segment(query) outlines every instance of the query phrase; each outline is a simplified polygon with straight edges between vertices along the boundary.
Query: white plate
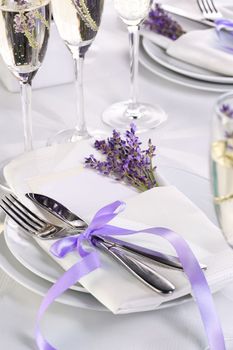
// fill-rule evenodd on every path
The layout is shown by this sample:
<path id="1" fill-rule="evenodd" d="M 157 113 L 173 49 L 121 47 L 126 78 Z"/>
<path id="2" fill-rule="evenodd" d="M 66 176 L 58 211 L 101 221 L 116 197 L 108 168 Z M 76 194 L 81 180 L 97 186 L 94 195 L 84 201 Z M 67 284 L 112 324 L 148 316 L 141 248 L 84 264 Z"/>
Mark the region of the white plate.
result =
<path id="1" fill-rule="evenodd" d="M 9 249 L 15 258 L 25 267 L 33 273 L 39 277 L 43 278 L 52 283 L 54 283 L 65 271 L 51 258 L 45 253 L 35 241 L 35 240 L 28 235 L 24 233 L 9 219 L 5 224 L 5 228 L 4 232 L 6 243 Z M 69 289 L 87 293 L 88 293 L 85 288 L 80 285 L 81 284 L 77 284 Z"/>
<path id="2" fill-rule="evenodd" d="M 37 276 L 24 267 L 16 260 L 7 247 L 3 233 L 0 236 L 0 268 L 6 273 L 13 279 L 26 288 L 35 293 L 44 297 L 52 284 L 44 279 Z M 56 300 L 57 302 L 74 307 L 93 310 L 98 311 L 105 311 L 109 312 L 109 310 L 91 295 L 86 293 L 78 293 L 72 290 L 68 290 Z M 163 309 L 182 304 L 193 299 L 191 297 L 190 295 L 174 300 L 176 301 L 170 301 L 160 305 L 157 309 Z"/>
<path id="3" fill-rule="evenodd" d="M 164 67 L 169 69 L 175 72 L 194 79 L 202 80 L 206 82 L 218 83 L 223 84 L 233 84 L 233 77 L 222 76 L 216 73 L 198 67 L 182 61 L 172 57 L 167 54 L 165 50 L 158 46 L 146 37 L 145 36 L 142 40 L 142 44 L 144 48 L 147 53 L 154 61 L 158 63 Z"/>
<path id="4" fill-rule="evenodd" d="M 0 266 L 2 270 L 19 283 L 28 289 L 42 296 L 44 296 L 52 285 L 52 284 L 45 280 L 37 276 L 21 265 L 10 252 L 5 242 L 4 236 L 2 233 L 0 236 Z M 91 295 L 86 293 L 79 293 L 75 291 L 69 290 L 57 299 L 57 301 L 63 304 L 85 309 L 97 310 L 98 311 L 106 311 L 108 310 Z"/>
<path id="5" fill-rule="evenodd" d="M 139 58 L 141 64 L 150 71 L 155 74 L 167 80 L 177 84 L 192 88 L 199 90 L 217 92 L 221 92 L 232 91 L 232 86 L 228 84 L 221 84 L 202 81 L 193 79 L 189 77 L 179 74 L 167 68 L 156 62 L 146 53 L 144 49 L 141 44 Z"/>

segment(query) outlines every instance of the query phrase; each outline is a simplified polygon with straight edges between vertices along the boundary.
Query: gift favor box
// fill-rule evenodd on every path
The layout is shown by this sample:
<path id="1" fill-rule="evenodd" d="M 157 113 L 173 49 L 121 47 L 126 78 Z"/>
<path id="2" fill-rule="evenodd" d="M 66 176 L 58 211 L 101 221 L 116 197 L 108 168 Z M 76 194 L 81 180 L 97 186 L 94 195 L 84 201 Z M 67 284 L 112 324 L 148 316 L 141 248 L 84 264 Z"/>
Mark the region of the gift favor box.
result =
<path id="1" fill-rule="evenodd" d="M 39 88 L 52 86 L 69 83 L 74 80 L 74 75 L 73 60 L 71 55 L 58 33 L 57 29 L 54 23 L 51 23 L 50 36 L 49 40 L 48 47 L 45 58 L 41 67 L 33 80 L 33 88 Z M 19 84 L 17 80 L 14 76 L 9 70 L 4 62 L 0 56 L 0 79 L 4 87 L 11 92 L 19 92 Z"/>

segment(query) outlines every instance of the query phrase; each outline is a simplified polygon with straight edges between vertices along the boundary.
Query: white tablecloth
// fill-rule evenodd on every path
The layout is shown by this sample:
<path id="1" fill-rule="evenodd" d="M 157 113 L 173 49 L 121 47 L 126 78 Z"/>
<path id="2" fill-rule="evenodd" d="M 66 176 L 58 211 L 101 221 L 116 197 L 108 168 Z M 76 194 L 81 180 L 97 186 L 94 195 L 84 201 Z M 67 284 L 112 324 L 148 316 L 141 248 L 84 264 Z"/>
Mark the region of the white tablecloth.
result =
<path id="1" fill-rule="evenodd" d="M 199 314 L 193 301 L 186 304 L 160 311 L 121 316 L 114 316 L 109 313 L 102 313 L 77 309 L 55 303 L 47 313 L 43 323 L 43 329 L 46 336 L 59 350 L 76 349 L 105 350 L 109 349 L 136 350 L 196 350 L 205 348 L 206 341 Z M 185 169 L 208 178 L 208 149 L 211 117 L 217 94 L 199 91 L 176 85 L 155 76 L 141 67 L 140 72 L 140 100 L 160 104 L 168 114 L 168 121 L 161 127 L 143 136 L 145 138 L 151 137 L 153 141 L 158 147 L 158 163 Z M 86 66 L 85 79 L 87 121 L 90 129 L 110 130 L 101 122 L 100 114 L 111 103 L 127 98 L 129 93 L 128 40 L 127 35 L 112 9 L 112 5 L 108 3 L 105 10 L 103 24 L 94 45 L 98 53 L 94 61 Z M 0 277 L 0 313 L 1 349 L 22 350 L 34 349 L 33 331 L 35 316 L 42 298 L 18 284 L 1 272 Z M 33 91 L 33 108 L 34 138 L 37 145 L 45 145 L 47 139 L 61 129 L 74 126 L 75 120 L 75 97 L 72 84 Z M 0 161 L 15 155 L 22 151 L 22 127 L 19 96 L 8 92 L 0 86 Z M 233 335 L 233 286 L 231 294 L 226 290 L 219 293 L 214 297 L 223 325 L 225 335 Z"/>

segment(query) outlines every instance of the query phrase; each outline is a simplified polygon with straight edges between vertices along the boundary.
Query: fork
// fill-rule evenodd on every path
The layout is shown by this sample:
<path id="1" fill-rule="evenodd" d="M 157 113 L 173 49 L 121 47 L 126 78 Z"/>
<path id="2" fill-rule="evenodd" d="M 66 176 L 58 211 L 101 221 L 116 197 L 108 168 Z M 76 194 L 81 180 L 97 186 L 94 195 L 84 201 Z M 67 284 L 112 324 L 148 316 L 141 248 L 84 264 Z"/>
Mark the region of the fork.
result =
<path id="1" fill-rule="evenodd" d="M 223 17 L 219 10 L 217 8 L 214 3 L 214 0 L 197 0 L 198 5 L 202 13 L 205 18 L 211 21 L 214 21 Z"/>
<path id="2" fill-rule="evenodd" d="M 19 227 L 29 234 L 41 239 L 53 239 L 61 238 L 83 232 L 83 228 L 77 229 L 70 229 L 65 227 L 61 227 L 54 224 L 51 224 L 41 218 L 24 205 L 16 196 L 11 194 L 8 196 L 4 196 L 1 200 L 0 206 L 7 215 L 15 222 L 19 225 Z"/>

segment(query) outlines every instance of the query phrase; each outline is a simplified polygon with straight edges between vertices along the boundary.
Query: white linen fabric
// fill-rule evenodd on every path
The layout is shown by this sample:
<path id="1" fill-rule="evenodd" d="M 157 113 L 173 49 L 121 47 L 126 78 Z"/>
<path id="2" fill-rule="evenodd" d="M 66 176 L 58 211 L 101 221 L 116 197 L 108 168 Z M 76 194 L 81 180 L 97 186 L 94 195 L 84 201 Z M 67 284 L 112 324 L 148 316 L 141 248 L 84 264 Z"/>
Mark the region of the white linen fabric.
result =
<path id="1" fill-rule="evenodd" d="M 190 30 L 174 41 L 152 32 L 148 32 L 148 30 L 143 30 L 142 35 L 147 37 L 156 44 L 166 50 L 167 54 L 178 59 L 220 74 L 228 76 L 233 76 L 233 53 L 225 50 L 221 44 L 215 29 L 211 29 Z M 195 14 L 200 12 L 196 2 L 188 1 L 164 1 L 163 4 L 168 4 L 183 9 L 189 13 Z M 221 11 L 224 8 L 233 20 L 233 5 L 226 7 L 221 7 Z"/>
<path id="2" fill-rule="evenodd" d="M 127 205 L 125 211 L 111 223 L 120 227 L 139 230 L 152 226 L 161 227 L 167 227 L 177 232 L 186 239 L 201 262 L 207 264 L 208 268 L 206 274 L 209 283 L 213 291 L 217 291 L 233 279 L 233 265 L 232 252 L 225 242 L 220 231 L 207 219 L 205 215 L 180 192 L 172 186 L 161 186 L 137 195 L 135 191 L 98 174 L 88 169 L 74 168 L 69 168 L 73 160 L 73 155 L 77 154 L 75 146 L 73 152 L 70 150 L 69 155 L 54 167 L 54 174 L 26 178 L 23 183 L 23 176 L 18 173 L 16 177 L 12 176 L 15 172 L 14 163 L 6 168 L 6 172 L 8 181 L 16 193 L 23 198 L 22 193 L 29 190 L 46 194 L 51 197 L 55 198 L 77 213 L 88 222 L 98 209 L 114 200 L 124 199 Z M 102 303 L 115 314 L 137 312 L 155 309 L 162 303 L 182 297 L 190 293 L 189 283 L 182 272 L 151 264 L 176 285 L 176 290 L 172 295 L 166 296 L 159 295 L 144 285 L 111 258 L 101 252 L 101 268 L 82 278 L 81 284 Z M 120 237 L 136 244 L 168 253 L 174 253 L 173 249 L 163 239 L 146 234 L 140 234 L 127 237 Z M 72 253 L 63 259 L 57 259 L 53 257 L 66 271 L 79 259 L 76 253 Z M 53 242 L 37 240 L 38 244 L 48 253 Z M 39 156 L 34 162 L 38 168 L 42 168 Z M 83 145 L 81 154 L 87 150 Z M 25 170 L 30 166 L 25 163 Z"/>

